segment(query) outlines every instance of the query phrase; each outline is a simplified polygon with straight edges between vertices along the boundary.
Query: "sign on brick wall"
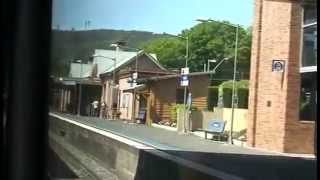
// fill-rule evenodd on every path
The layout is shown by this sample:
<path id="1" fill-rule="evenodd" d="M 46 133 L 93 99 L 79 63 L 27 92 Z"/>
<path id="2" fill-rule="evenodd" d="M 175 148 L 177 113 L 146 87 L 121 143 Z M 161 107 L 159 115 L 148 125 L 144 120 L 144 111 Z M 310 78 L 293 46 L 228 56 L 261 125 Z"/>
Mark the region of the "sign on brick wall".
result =
<path id="1" fill-rule="evenodd" d="M 285 61 L 283 60 L 273 60 L 272 63 L 272 72 L 284 72 L 285 65 Z"/>

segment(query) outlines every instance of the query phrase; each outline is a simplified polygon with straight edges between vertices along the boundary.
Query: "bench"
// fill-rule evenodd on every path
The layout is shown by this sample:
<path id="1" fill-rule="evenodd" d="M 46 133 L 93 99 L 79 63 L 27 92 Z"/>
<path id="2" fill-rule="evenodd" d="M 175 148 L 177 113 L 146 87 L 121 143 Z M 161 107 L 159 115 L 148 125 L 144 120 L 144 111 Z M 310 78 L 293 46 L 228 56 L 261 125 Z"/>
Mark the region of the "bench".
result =
<path id="1" fill-rule="evenodd" d="M 221 141 L 221 137 L 223 134 L 226 122 L 222 120 L 212 120 L 208 122 L 208 127 L 205 129 L 199 129 L 200 131 L 204 131 L 205 135 L 205 139 L 207 139 L 207 134 L 209 133 L 213 135 L 213 136 L 217 136 L 219 137 L 219 141 Z"/>

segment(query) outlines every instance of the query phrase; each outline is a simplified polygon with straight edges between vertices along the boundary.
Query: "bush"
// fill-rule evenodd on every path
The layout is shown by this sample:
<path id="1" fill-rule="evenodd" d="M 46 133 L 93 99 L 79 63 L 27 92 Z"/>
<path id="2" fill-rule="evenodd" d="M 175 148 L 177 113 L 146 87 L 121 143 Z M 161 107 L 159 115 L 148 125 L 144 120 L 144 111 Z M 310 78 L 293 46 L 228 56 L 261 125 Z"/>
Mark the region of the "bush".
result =
<path id="1" fill-rule="evenodd" d="M 247 80 L 239 80 L 241 81 L 236 81 L 235 84 L 236 88 L 248 88 L 249 86 L 249 81 Z M 224 88 L 232 88 L 233 82 L 233 80 L 231 80 L 223 82 L 220 86 L 222 86 Z"/>
<path id="2" fill-rule="evenodd" d="M 245 139 L 243 140 L 246 140 L 247 130 L 245 129 L 242 130 L 237 132 L 233 132 L 233 138 L 236 139 L 240 140 L 241 137 Z"/>
<path id="3" fill-rule="evenodd" d="M 170 106 L 170 120 L 171 122 L 176 123 L 177 119 L 177 110 L 179 109 L 183 109 L 184 107 L 184 105 L 182 104 L 174 104 Z M 196 111 L 197 109 L 197 108 L 193 106 L 192 105 L 190 110 L 192 111 Z"/>
<path id="4" fill-rule="evenodd" d="M 207 107 L 209 111 L 212 111 L 215 106 L 217 106 L 218 99 L 219 89 L 217 86 L 211 86 L 209 87 L 208 88 L 208 92 Z"/>
<path id="5" fill-rule="evenodd" d="M 183 108 L 183 104 L 173 104 L 175 105 L 171 105 L 170 108 L 170 118 L 171 122 L 175 122 L 176 124 L 177 118 L 177 109 L 182 108 Z"/>
<path id="6" fill-rule="evenodd" d="M 211 86 L 218 86 L 225 81 L 222 80 L 212 80 L 211 82 Z"/>
<path id="7" fill-rule="evenodd" d="M 223 88 L 223 103 L 225 108 L 231 108 L 232 106 L 231 107 L 232 103 L 232 88 Z"/>
<path id="8" fill-rule="evenodd" d="M 242 80 L 240 81 L 236 81 L 235 87 L 237 92 L 236 92 L 238 96 L 238 107 L 241 108 L 247 108 L 248 106 L 248 97 L 249 93 L 248 91 L 249 81 L 247 80 Z M 227 108 L 231 108 L 232 106 L 232 90 L 233 82 L 234 81 L 230 80 L 222 83 L 219 87 L 221 91 L 220 93 L 222 94 L 223 98 L 224 107 Z"/>
<path id="9" fill-rule="evenodd" d="M 248 89 L 243 88 L 239 88 L 238 91 L 238 107 L 241 108 L 248 108 L 248 97 L 249 93 Z"/>

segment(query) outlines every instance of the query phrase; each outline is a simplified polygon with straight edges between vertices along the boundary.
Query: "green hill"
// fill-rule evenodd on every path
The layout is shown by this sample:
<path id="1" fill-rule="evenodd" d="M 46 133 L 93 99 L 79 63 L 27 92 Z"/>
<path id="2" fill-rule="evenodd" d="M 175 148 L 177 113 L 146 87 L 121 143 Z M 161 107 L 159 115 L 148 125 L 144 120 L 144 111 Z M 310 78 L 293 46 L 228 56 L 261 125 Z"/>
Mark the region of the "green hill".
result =
<path id="1" fill-rule="evenodd" d="M 58 76 L 62 76 L 67 75 L 70 61 L 77 59 L 80 59 L 84 61 L 88 61 L 89 57 L 94 53 L 94 49 L 111 49 L 110 44 L 116 41 L 123 40 L 127 42 L 129 47 L 139 47 L 146 42 L 159 37 L 163 35 L 159 34 L 154 34 L 151 32 L 137 31 L 111 30 L 103 29 L 101 30 L 73 31 L 59 30 L 53 30 L 52 35 L 51 50 L 52 72 L 51 74 Z"/>

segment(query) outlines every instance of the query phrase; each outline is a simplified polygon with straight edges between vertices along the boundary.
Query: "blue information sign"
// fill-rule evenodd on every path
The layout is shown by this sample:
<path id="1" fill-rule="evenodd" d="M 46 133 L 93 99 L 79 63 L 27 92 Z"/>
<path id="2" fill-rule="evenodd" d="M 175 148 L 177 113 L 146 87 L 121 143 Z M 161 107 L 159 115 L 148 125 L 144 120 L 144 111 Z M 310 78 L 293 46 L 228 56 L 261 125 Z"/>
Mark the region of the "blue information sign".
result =
<path id="1" fill-rule="evenodd" d="M 189 82 L 188 77 L 187 75 L 182 75 L 180 79 L 180 82 L 181 86 L 188 86 Z"/>

